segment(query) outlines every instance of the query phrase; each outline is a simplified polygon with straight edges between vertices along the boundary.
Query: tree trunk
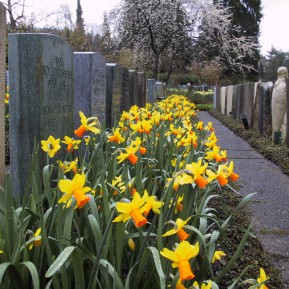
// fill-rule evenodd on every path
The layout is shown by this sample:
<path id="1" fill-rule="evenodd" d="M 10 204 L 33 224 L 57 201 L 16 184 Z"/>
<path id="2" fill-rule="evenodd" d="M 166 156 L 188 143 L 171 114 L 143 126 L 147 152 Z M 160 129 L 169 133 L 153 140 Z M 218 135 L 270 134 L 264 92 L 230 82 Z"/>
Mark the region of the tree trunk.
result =
<path id="1" fill-rule="evenodd" d="M 159 53 L 154 53 L 154 62 L 153 75 L 155 80 L 159 80 L 159 55 L 160 57 Z"/>

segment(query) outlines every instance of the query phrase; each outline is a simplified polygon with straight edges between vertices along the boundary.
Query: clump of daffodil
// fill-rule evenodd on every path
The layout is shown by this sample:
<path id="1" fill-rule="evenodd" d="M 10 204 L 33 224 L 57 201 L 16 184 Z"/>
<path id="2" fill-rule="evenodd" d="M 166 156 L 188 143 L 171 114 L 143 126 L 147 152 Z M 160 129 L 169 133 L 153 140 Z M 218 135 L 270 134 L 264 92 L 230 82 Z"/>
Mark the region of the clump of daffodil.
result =
<path id="1" fill-rule="evenodd" d="M 91 117 L 87 118 L 81 111 L 79 112 L 81 124 L 78 129 L 77 129 L 74 131 L 75 135 L 76 135 L 81 138 L 84 134 L 85 133 L 89 131 L 95 134 L 100 134 L 100 124 L 97 118 L 98 117 Z"/>
<path id="2" fill-rule="evenodd" d="M 73 197 L 76 201 L 76 208 L 82 208 L 85 204 L 89 202 L 90 198 L 85 194 L 92 190 L 91 189 L 90 187 L 84 187 L 86 180 L 86 178 L 84 174 L 75 174 L 74 178 L 72 180 L 68 179 L 66 179 L 60 180 L 58 184 L 60 191 L 64 193 L 64 196 L 59 199 L 58 203 L 62 203 L 66 204 L 66 207 L 70 207 Z"/>
<path id="3" fill-rule="evenodd" d="M 31 239 L 30 241 L 29 239 L 28 246 L 29 250 L 32 250 L 33 247 L 39 247 L 41 244 L 41 228 L 38 228 L 34 234 L 33 232 L 33 235 Z"/>
<path id="4" fill-rule="evenodd" d="M 147 219 L 142 215 L 142 208 L 146 202 L 144 197 L 141 197 L 139 193 L 135 192 L 133 196 L 132 202 L 127 199 L 123 199 L 120 201 L 116 203 L 116 210 L 121 214 L 112 221 L 115 222 L 125 222 L 131 219 L 133 219 L 134 222 L 137 228 L 141 227 L 147 223 Z"/>
<path id="5" fill-rule="evenodd" d="M 219 260 L 223 257 L 227 255 L 222 251 L 220 250 L 216 250 L 214 253 L 213 257 L 211 262 L 214 263 L 218 260 Z"/>
<path id="6" fill-rule="evenodd" d="M 162 235 L 163 237 L 170 236 L 174 234 L 177 234 L 179 238 L 180 241 L 186 240 L 189 236 L 189 234 L 187 234 L 183 228 L 187 223 L 190 219 L 190 216 L 188 219 L 184 220 L 180 219 L 182 218 L 176 218 L 178 219 L 174 222 L 172 221 L 170 222 L 174 224 L 174 228 L 168 231 L 164 234 Z"/>
<path id="7" fill-rule="evenodd" d="M 158 210 L 162 207 L 164 203 L 160 201 L 157 201 L 157 197 L 155 196 L 149 196 L 147 191 L 145 189 L 143 197 L 145 200 L 145 204 L 141 210 L 144 215 L 147 216 L 151 210 L 156 214 L 160 214 L 160 210 Z"/>
<path id="8" fill-rule="evenodd" d="M 42 147 L 41 147 L 43 151 L 47 152 L 50 158 L 53 158 L 60 148 L 61 148 L 60 143 L 60 138 L 56 139 L 52 136 L 49 136 L 47 140 L 41 140 L 41 143 Z"/>
<path id="9" fill-rule="evenodd" d="M 81 142 L 81 140 L 76 140 L 67 136 L 65 136 L 64 139 L 64 141 L 60 141 L 63 143 L 67 145 L 66 151 L 73 151 L 74 149 L 78 149 L 78 146 Z"/>
<path id="10" fill-rule="evenodd" d="M 193 279 L 195 276 L 191 269 L 190 265 L 189 260 L 197 256 L 199 252 L 199 245 L 197 241 L 196 245 L 192 245 L 188 242 L 187 241 L 183 241 L 176 247 L 175 251 L 172 251 L 166 248 L 164 248 L 164 250 L 160 252 L 161 255 L 170 260 L 173 261 L 172 266 L 174 268 L 178 267 L 179 268 L 180 276 L 180 280 L 183 281 Z"/>

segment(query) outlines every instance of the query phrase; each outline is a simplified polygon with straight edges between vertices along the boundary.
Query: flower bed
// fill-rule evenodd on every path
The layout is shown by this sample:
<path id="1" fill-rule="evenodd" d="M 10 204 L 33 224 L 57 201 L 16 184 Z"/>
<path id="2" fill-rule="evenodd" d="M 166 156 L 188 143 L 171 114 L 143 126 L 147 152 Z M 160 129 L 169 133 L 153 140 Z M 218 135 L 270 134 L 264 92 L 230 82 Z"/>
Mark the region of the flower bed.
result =
<path id="1" fill-rule="evenodd" d="M 236 263 L 250 233 L 250 227 L 245 231 L 234 252 L 225 247 L 226 231 L 234 217 L 251 197 L 245 197 L 233 211 L 226 211 L 226 201 L 222 194 L 222 187 L 236 195 L 230 184 L 238 179 L 233 162 L 228 162 L 226 152 L 218 147 L 212 123 L 204 124 L 196 119 L 195 105 L 182 96 L 174 95 L 165 100 L 142 108 L 134 106 L 127 112 L 123 112 L 119 122 L 112 130 L 101 131 L 97 117 L 88 118 L 80 112 L 81 126 L 75 131 L 76 139 L 68 135 L 62 140 L 52 137 L 41 141 L 42 152 L 35 152 L 27 184 L 27 194 L 23 196 L 22 205 L 12 198 L 10 182 L 6 180 L 5 193 L 1 195 L 1 244 L 0 284 L 5 288 L 105 288 L 217 288 Z M 262 288 L 267 278 L 265 271 L 261 268 L 257 280 L 248 280 L 250 288 Z M 47 165 L 40 171 L 38 162 L 39 153 L 47 152 Z M 67 149 L 66 160 L 57 160 L 58 151 Z M 235 288 L 241 279 L 237 275 L 228 288 Z M 227 214 L 221 214 L 215 206 L 216 202 Z"/>

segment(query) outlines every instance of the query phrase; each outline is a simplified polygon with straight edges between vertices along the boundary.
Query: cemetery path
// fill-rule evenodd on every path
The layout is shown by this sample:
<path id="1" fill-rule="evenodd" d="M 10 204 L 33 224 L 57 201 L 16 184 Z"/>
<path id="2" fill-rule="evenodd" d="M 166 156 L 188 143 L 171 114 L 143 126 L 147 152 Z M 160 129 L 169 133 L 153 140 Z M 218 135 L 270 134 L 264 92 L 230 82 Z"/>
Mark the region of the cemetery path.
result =
<path id="1" fill-rule="evenodd" d="M 212 120 L 218 140 L 218 145 L 227 150 L 228 159 L 234 161 L 234 171 L 240 175 L 238 184 L 240 188 L 239 192 L 244 196 L 254 192 L 257 192 L 248 206 L 248 210 L 254 220 L 253 228 L 256 236 L 260 241 L 263 247 L 270 255 L 274 265 L 282 270 L 281 275 L 286 285 L 285 289 L 289 289 L 289 176 L 282 173 L 281 169 L 270 161 L 265 159 L 262 155 L 256 152 L 248 143 L 237 136 L 219 121 L 211 116 L 208 112 L 198 112 L 198 118 L 205 123 Z"/>

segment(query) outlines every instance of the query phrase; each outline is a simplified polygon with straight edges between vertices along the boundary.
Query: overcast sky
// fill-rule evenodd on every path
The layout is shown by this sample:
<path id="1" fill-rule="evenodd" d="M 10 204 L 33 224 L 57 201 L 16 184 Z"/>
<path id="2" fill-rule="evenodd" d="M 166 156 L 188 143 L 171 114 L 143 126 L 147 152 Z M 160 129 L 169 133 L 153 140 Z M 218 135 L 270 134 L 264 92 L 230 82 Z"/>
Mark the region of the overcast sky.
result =
<path id="1" fill-rule="evenodd" d="M 266 54 L 270 50 L 272 45 L 276 48 L 285 51 L 289 51 L 289 23 L 288 19 L 289 13 L 289 0 L 262 0 L 263 12 L 262 10 L 264 16 L 261 23 L 261 32 L 260 41 L 262 54 Z M 88 27 L 92 23 L 96 23 L 101 24 L 104 11 L 108 11 L 120 3 L 120 0 L 81 0 L 81 4 L 83 11 L 83 17 Z M 26 5 L 29 5 L 38 11 L 42 10 L 44 14 L 51 10 L 57 11 L 60 5 L 65 3 L 69 5 L 72 15 L 75 16 L 76 12 L 76 6 L 77 0 L 26 0 Z M 1 0 L 5 3 L 7 1 Z"/>

